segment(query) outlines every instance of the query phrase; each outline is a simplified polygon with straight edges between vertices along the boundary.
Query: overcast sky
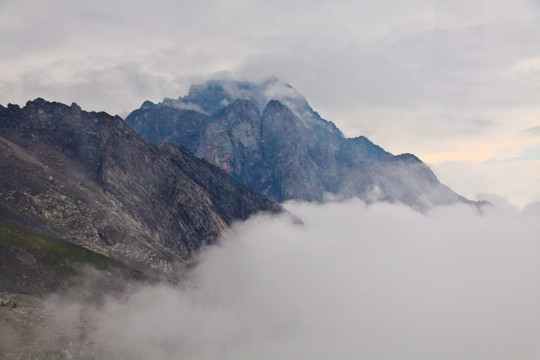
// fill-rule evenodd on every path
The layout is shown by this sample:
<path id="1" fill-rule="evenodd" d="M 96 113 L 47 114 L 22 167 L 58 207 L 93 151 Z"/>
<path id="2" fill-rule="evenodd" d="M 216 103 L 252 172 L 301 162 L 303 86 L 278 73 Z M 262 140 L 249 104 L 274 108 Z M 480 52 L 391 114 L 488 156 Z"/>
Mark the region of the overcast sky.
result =
<path id="1" fill-rule="evenodd" d="M 274 75 L 295 87 L 323 117 L 334 122 L 349 136 L 365 135 L 392 153 L 412 152 L 430 164 L 442 181 L 463 195 L 473 198 L 480 192 L 497 194 L 520 206 L 540 199 L 540 0 L 445 1 L 439 0 L 319 1 L 315 0 L 263 1 L 224 0 L 220 1 L 70 1 L 56 0 L 22 1 L 0 0 L 0 104 L 23 103 L 37 97 L 69 103 L 76 102 L 88 110 L 102 110 L 124 116 L 147 99 L 159 102 L 162 98 L 184 96 L 190 85 L 214 77 L 229 76 L 240 79 L 258 79 Z"/>

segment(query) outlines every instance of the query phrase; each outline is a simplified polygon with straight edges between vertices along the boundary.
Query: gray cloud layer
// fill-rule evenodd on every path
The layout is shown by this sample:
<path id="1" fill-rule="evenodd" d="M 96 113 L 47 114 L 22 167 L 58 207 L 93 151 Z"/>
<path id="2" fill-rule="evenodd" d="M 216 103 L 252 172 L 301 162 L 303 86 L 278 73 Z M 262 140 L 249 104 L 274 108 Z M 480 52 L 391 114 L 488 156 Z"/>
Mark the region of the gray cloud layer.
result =
<path id="1" fill-rule="evenodd" d="M 286 218 L 255 217 L 224 235 L 221 245 L 206 249 L 184 287 L 155 286 L 142 288 L 123 301 L 111 300 L 92 316 L 95 326 L 90 336 L 94 351 L 120 358 L 162 359 L 393 359 L 536 359 L 540 354 L 540 308 L 539 214 L 532 206 L 526 215 L 500 205 L 481 216 L 466 206 L 439 208 L 425 215 L 399 205 L 377 204 L 368 207 L 358 201 L 323 205 L 289 204 L 289 208 L 304 220 L 304 226 L 295 226 Z"/>
<path id="2" fill-rule="evenodd" d="M 501 82 L 501 72 L 523 60 L 539 57 L 538 7 L 532 2 L 475 2 L 458 1 L 451 4 L 429 0 L 418 0 L 406 3 L 390 0 L 374 3 L 307 1 L 263 3 L 259 2 L 209 1 L 194 2 L 175 1 L 151 2 L 147 1 L 74 3 L 66 1 L 2 2 L 2 60 L 18 70 L 14 75 L 20 76 L 38 70 L 55 73 L 51 81 L 63 86 L 77 81 L 73 75 L 100 70 L 102 77 L 118 72 L 121 80 L 127 80 L 122 74 L 131 63 L 132 77 L 153 79 L 158 73 L 172 84 L 156 95 L 152 86 L 142 89 L 128 79 L 121 87 L 126 90 L 125 100 L 112 106 L 102 99 L 112 112 L 131 110 L 145 98 L 182 95 L 162 92 L 174 90 L 176 76 L 209 75 L 219 71 L 231 71 L 237 75 L 249 77 L 277 75 L 294 84 L 306 95 L 330 113 L 339 109 L 355 107 L 403 107 L 447 104 L 461 106 L 486 102 L 491 106 L 500 103 L 496 88 L 504 92 L 505 101 L 523 103 L 526 91 L 517 92 L 510 86 L 522 87 L 518 80 Z M 31 84 L 21 84 L 20 79 L 11 77 L 11 83 L 22 95 L 31 92 Z M 87 83 L 104 81 L 98 76 L 83 77 L 79 89 Z"/>

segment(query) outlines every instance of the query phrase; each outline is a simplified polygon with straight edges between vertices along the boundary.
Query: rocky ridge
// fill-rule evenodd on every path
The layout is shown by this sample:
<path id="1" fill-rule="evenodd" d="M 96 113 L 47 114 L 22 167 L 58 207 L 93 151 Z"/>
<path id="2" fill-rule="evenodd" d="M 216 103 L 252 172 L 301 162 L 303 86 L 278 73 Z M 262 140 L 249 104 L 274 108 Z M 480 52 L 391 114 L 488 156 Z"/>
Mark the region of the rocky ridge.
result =
<path id="1" fill-rule="evenodd" d="M 181 263 L 196 253 L 202 244 L 214 242 L 220 232 L 236 220 L 242 220 L 259 211 L 280 212 L 281 207 L 238 183 L 223 171 L 203 160 L 194 157 L 187 150 L 167 143 L 160 149 L 144 141 L 119 118 L 104 113 L 86 112 L 75 104 L 67 105 L 35 99 L 22 108 L 16 105 L 0 106 L 0 222 L 16 225 L 59 238 L 107 256 L 149 273 L 173 272 L 173 264 Z"/>

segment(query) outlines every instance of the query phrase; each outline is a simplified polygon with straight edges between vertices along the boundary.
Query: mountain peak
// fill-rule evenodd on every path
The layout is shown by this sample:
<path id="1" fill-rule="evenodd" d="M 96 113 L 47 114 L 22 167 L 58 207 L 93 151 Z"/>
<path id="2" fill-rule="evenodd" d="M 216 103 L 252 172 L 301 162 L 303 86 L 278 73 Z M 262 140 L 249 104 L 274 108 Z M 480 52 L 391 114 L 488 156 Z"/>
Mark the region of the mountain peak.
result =
<path id="1" fill-rule="evenodd" d="M 179 98 L 175 100 L 167 99 L 162 104 L 183 107 L 189 106 L 199 106 L 202 111 L 209 115 L 223 107 L 228 105 L 237 99 L 249 100 L 256 104 L 261 112 L 270 100 L 289 100 L 301 101 L 307 103 L 304 97 L 299 94 L 292 86 L 282 81 L 275 77 L 271 77 L 264 80 L 257 82 L 242 81 L 230 79 L 213 79 L 200 84 L 191 85 L 188 95 Z"/>
<path id="2" fill-rule="evenodd" d="M 230 79 L 213 79 L 200 84 L 191 85 L 188 95 L 176 99 L 166 98 L 158 106 L 166 106 L 183 110 L 193 110 L 206 115 L 211 115 L 226 107 L 238 99 L 250 101 L 256 105 L 261 114 L 271 100 L 275 100 L 287 107 L 302 121 L 307 124 L 317 124 L 323 127 L 339 136 L 343 136 L 340 130 L 331 122 L 323 119 L 311 107 L 304 96 L 288 83 L 282 81 L 276 77 L 272 76 L 263 80 L 253 82 Z"/>
<path id="3" fill-rule="evenodd" d="M 297 200 L 322 201 L 327 193 L 347 197 L 357 196 L 371 201 L 374 188 L 381 197 L 377 200 L 398 201 L 420 207 L 430 204 L 449 203 L 463 199 L 440 183 L 430 169 L 415 156 L 408 154 L 394 156 L 364 137 L 348 138 L 332 123 L 321 118 L 295 88 L 274 76 L 258 82 L 239 81 L 230 79 L 211 80 L 191 87 L 189 94 L 176 100 L 167 99 L 155 109 L 138 109 L 125 119 L 140 135 L 158 145 L 166 139 L 185 146 L 196 155 L 223 169 L 250 188 L 276 201 Z M 179 110 L 200 108 L 198 115 Z"/>

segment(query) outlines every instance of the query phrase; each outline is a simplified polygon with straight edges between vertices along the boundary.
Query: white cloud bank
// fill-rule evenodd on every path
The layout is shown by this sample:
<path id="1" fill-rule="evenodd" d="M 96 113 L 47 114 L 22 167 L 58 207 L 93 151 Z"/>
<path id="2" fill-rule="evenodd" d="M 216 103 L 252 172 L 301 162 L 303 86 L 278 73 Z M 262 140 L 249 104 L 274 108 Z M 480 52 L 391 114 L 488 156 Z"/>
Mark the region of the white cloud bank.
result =
<path id="1" fill-rule="evenodd" d="M 288 204 L 288 208 L 303 219 L 304 226 L 295 225 L 283 217 L 257 217 L 236 226 L 224 236 L 221 245 L 207 248 L 183 287 L 155 286 L 142 288 L 123 301 L 111 300 L 93 316 L 95 326 L 89 343 L 98 356 L 137 359 L 494 359 L 537 359 L 540 355 L 540 223 L 534 210 L 524 214 L 502 207 L 488 209 L 482 216 L 465 206 L 438 208 L 425 215 L 402 206 L 379 203 L 368 207 L 359 201 L 322 205 Z"/>

